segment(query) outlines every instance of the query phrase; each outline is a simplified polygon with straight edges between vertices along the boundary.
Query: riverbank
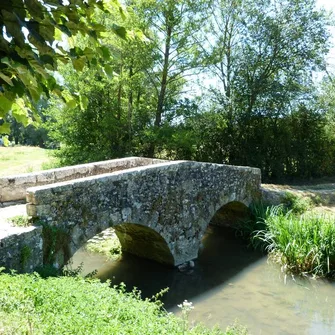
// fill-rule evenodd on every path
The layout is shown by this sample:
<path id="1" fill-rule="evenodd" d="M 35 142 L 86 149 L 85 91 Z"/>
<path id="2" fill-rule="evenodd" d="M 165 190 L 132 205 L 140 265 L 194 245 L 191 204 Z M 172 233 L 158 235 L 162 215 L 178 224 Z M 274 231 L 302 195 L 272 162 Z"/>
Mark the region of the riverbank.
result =
<path id="1" fill-rule="evenodd" d="M 287 209 L 284 205 L 265 207 L 260 205 L 254 209 L 255 218 L 253 223 L 254 227 L 250 235 L 251 242 L 254 247 L 259 247 L 267 251 L 271 259 L 280 264 L 285 271 L 301 275 L 307 275 L 315 277 L 335 278 L 335 216 L 328 214 L 309 211 L 302 213 L 296 213 L 292 210 Z"/>
<path id="2" fill-rule="evenodd" d="M 248 334 L 243 327 L 232 326 L 225 332 L 215 329 L 208 329 L 201 325 L 191 327 L 187 321 L 188 313 L 192 308 L 192 304 L 185 301 L 182 305 L 182 317 L 177 317 L 163 309 L 160 303 L 140 299 L 140 295 L 138 291 L 126 293 L 123 285 L 110 287 L 110 282 L 102 283 L 97 280 L 89 280 L 78 277 L 50 277 L 44 280 L 36 274 L 28 275 L 18 275 L 0 273 L 0 333 L 4 335 L 39 334 L 57 335 L 64 334 L 111 335 L 109 334 L 159 335 L 163 334 L 170 335 L 243 335 Z"/>

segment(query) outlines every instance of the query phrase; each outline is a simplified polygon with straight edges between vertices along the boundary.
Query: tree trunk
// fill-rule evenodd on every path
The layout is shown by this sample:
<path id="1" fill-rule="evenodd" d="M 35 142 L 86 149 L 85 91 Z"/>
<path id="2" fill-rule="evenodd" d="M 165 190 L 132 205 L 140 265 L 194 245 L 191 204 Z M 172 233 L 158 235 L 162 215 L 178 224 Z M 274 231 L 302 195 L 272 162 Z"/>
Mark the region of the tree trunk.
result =
<path id="1" fill-rule="evenodd" d="M 160 87 L 154 124 L 154 128 L 155 132 L 161 127 L 162 116 L 164 108 L 165 99 L 167 86 L 168 74 L 170 55 L 171 42 L 172 34 L 172 27 L 168 24 L 169 18 L 169 13 L 166 16 L 167 27 L 165 44 L 164 57 L 163 67 Z M 152 142 L 149 147 L 148 152 L 148 157 L 154 157 L 155 151 L 156 143 Z"/>

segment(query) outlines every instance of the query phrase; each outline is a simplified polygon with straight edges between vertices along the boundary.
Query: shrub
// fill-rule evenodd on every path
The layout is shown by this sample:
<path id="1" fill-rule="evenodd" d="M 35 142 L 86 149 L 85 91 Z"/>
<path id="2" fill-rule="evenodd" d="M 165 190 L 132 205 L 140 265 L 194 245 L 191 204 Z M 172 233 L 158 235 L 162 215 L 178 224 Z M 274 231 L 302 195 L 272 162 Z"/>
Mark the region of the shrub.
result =
<path id="1" fill-rule="evenodd" d="M 285 192 L 284 197 L 283 195 L 282 202 L 283 204 L 287 210 L 291 210 L 292 212 L 297 214 L 301 214 L 314 207 L 314 203 L 313 202 L 310 198 L 301 196 L 296 194 L 292 192 Z"/>

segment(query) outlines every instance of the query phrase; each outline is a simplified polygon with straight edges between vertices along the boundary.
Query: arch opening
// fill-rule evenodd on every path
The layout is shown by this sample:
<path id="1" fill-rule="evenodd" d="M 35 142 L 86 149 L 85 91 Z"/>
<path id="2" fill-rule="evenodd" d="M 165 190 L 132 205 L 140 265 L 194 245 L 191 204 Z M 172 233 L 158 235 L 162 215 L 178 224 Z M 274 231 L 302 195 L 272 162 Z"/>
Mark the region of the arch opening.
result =
<path id="1" fill-rule="evenodd" d="M 225 227 L 234 227 L 237 223 L 251 219 L 252 215 L 250 209 L 244 204 L 235 200 L 224 205 L 218 209 L 210 221 L 210 225 Z"/>
<path id="2" fill-rule="evenodd" d="M 114 227 L 116 234 L 121 244 L 122 248 L 122 252 L 126 252 L 140 257 L 153 260 L 160 263 L 170 265 L 174 265 L 174 258 L 169 248 L 167 243 L 163 237 L 158 233 L 154 230 L 148 227 L 137 224 L 128 223 L 124 223 Z"/>

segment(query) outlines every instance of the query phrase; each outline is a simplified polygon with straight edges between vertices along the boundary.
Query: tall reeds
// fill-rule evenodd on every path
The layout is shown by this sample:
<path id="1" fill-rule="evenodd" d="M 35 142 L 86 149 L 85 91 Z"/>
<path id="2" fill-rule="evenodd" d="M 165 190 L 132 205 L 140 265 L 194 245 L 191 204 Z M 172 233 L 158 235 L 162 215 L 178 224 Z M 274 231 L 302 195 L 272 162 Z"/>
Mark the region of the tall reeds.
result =
<path id="1" fill-rule="evenodd" d="M 251 235 L 252 243 L 255 247 L 262 247 L 269 252 L 272 258 L 278 261 L 291 271 L 303 274 L 311 274 L 316 276 L 329 277 L 335 277 L 335 217 L 330 215 L 306 213 L 301 215 L 296 214 L 291 211 L 286 211 L 283 206 L 274 206 L 265 208 L 259 205 L 254 211 L 256 226 L 263 226 L 263 229 L 255 229 Z"/>

